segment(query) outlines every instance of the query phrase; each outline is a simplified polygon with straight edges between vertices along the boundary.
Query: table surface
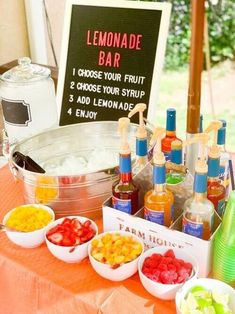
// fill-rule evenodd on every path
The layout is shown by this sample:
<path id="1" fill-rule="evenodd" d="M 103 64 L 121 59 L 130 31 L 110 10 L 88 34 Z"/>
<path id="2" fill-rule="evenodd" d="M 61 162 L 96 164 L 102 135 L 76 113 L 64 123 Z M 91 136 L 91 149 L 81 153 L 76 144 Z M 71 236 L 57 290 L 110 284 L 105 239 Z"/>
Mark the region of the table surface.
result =
<path id="1" fill-rule="evenodd" d="M 0 272 L 1 276 L 0 285 L 0 314 L 81 314 L 100 313 L 104 314 L 157 313 L 171 314 L 176 313 L 174 301 L 163 301 L 153 297 L 143 288 L 137 274 L 126 280 L 119 283 L 111 282 L 100 277 L 92 268 L 87 258 L 79 264 L 67 264 L 56 259 L 47 249 L 46 244 L 34 249 L 26 249 L 18 247 L 8 240 L 5 233 L 0 233 Z M 0 169 L 0 197 L 1 201 L 0 212 L 0 222 L 5 213 L 16 206 L 23 204 L 23 197 L 20 184 L 15 182 L 8 169 L 8 165 Z M 102 221 L 97 221 L 100 232 L 102 229 Z"/>

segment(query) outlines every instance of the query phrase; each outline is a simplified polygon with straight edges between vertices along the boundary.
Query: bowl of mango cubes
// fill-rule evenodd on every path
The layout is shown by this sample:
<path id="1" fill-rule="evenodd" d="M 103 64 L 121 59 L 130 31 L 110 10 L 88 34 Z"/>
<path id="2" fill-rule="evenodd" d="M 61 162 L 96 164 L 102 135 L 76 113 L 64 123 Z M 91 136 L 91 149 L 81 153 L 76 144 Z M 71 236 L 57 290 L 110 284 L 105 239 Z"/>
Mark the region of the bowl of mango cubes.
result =
<path id="1" fill-rule="evenodd" d="M 177 314 L 231 314 L 235 313 L 235 291 L 232 287 L 221 281 L 215 279 L 205 278 L 198 278 L 200 279 L 191 280 L 185 283 L 183 287 L 177 292 L 175 301 L 176 303 Z"/>
<path id="2" fill-rule="evenodd" d="M 129 232 L 119 231 L 111 231 L 109 232 L 105 232 L 100 234 L 93 239 L 88 247 L 88 251 L 90 262 L 94 270 L 101 276 L 112 281 L 121 281 L 126 279 L 134 275 L 137 271 L 137 267 L 139 258 L 144 250 L 144 245 L 141 239 Z"/>
<path id="3" fill-rule="evenodd" d="M 19 206 L 11 210 L 5 215 L 3 219 L 3 224 L 9 229 L 6 229 L 6 234 L 10 241 L 11 241 L 15 244 L 25 248 L 34 248 L 39 246 L 45 241 L 44 236 L 45 230 L 48 224 L 55 220 L 55 215 L 53 211 L 50 207 L 44 205 L 38 204 L 28 204 L 26 205 Z"/>

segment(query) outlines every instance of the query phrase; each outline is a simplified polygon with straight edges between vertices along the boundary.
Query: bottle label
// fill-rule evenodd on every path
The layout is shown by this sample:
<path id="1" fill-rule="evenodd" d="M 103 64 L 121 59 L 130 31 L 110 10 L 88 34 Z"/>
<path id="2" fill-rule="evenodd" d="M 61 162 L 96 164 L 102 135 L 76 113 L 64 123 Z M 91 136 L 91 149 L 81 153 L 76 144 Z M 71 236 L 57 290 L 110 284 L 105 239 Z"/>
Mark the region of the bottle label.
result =
<path id="1" fill-rule="evenodd" d="M 226 197 L 228 197 L 229 193 L 230 178 L 229 165 L 227 161 L 226 165 L 220 165 L 220 172 L 219 177 L 226 190 Z"/>
<path id="2" fill-rule="evenodd" d="M 156 211 L 149 209 L 146 207 L 144 209 L 144 217 L 145 219 L 158 224 L 163 225 L 164 225 L 164 211 Z"/>
<path id="3" fill-rule="evenodd" d="M 174 218 L 175 214 L 175 211 L 174 204 L 172 204 L 171 209 L 171 222 L 173 222 L 175 217 Z"/>
<path id="4" fill-rule="evenodd" d="M 166 161 L 170 161 L 171 157 L 171 152 L 163 152 L 165 157 Z"/>
<path id="5" fill-rule="evenodd" d="M 222 218 L 224 212 L 225 206 L 225 199 L 221 199 L 223 200 L 218 201 L 217 212 Z"/>
<path id="6" fill-rule="evenodd" d="M 220 165 L 219 176 L 220 180 L 224 181 L 225 173 L 225 166 Z"/>
<path id="7" fill-rule="evenodd" d="M 131 204 L 131 200 L 125 200 L 119 199 L 113 196 L 112 199 L 112 206 L 113 208 L 129 214 L 131 214 L 132 208 Z"/>
<path id="8" fill-rule="evenodd" d="M 226 196 L 227 198 L 229 194 L 230 178 L 230 173 L 229 166 L 228 166 L 225 172 L 224 183 L 224 184 L 226 191 Z"/>
<path id="9" fill-rule="evenodd" d="M 172 162 L 176 164 L 182 164 L 182 149 L 172 149 L 170 156 L 171 163 Z"/>
<path id="10" fill-rule="evenodd" d="M 183 226 L 182 231 L 187 234 L 197 237 L 202 239 L 203 235 L 203 223 L 194 222 L 188 219 L 184 216 L 183 219 Z"/>

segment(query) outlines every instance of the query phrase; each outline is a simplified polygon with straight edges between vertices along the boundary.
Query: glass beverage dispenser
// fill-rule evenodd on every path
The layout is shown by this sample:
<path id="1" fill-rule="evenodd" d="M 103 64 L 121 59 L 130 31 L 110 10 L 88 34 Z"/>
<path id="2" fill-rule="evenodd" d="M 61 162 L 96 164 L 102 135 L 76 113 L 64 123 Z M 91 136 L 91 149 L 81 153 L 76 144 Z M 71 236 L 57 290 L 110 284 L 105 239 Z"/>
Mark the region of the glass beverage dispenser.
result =
<path id="1" fill-rule="evenodd" d="M 54 83 L 50 75 L 51 73 L 50 69 L 36 64 L 31 64 L 31 60 L 25 57 L 18 60 L 18 66 L 15 67 L 4 73 L 0 78 L 0 95 L 2 106 L 5 129 L 7 133 L 9 144 L 13 144 L 23 139 L 50 128 L 58 126 L 58 122 Z"/>

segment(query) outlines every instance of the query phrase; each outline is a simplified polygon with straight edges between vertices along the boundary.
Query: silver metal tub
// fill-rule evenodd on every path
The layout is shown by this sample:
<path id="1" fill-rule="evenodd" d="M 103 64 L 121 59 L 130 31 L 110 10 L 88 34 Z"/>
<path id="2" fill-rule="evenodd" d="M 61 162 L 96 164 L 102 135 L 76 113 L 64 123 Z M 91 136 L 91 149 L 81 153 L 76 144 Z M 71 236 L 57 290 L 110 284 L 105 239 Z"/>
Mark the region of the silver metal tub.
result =
<path id="1" fill-rule="evenodd" d="M 55 176 L 44 174 L 40 174 L 25 170 L 14 163 L 12 156 L 17 151 L 29 156 L 40 165 L 53 158 L 61 159 L 71 155 L 88 156 L 94 148 L 104 148 L 119 154 L 120 138 L 117 132 L 117 122 L 106 122 L 92 122 L 66 126 L 50 130 L 36 135 L 18 143 L 11 148 L 9 162 L 11 168 L 14 175 L 22 185 L 22 189 L 26 203 L 40 203 L 47 204 L 53 208 L 56 214 L 57 218 L 69 215 L 83 215 L 93 218 L 101 216 L 102 203 L 110 196 L 112 184 L 117 178 L 117 166 L 91 173 L 85 173 L 81 175 L 71 175 Z M 138 125 L 130 124 L 129 131 L 129 141 L 134 157 L 135 153 L 135 133 Z M 148 129 L 148 138 L 152 132 Z"/>

